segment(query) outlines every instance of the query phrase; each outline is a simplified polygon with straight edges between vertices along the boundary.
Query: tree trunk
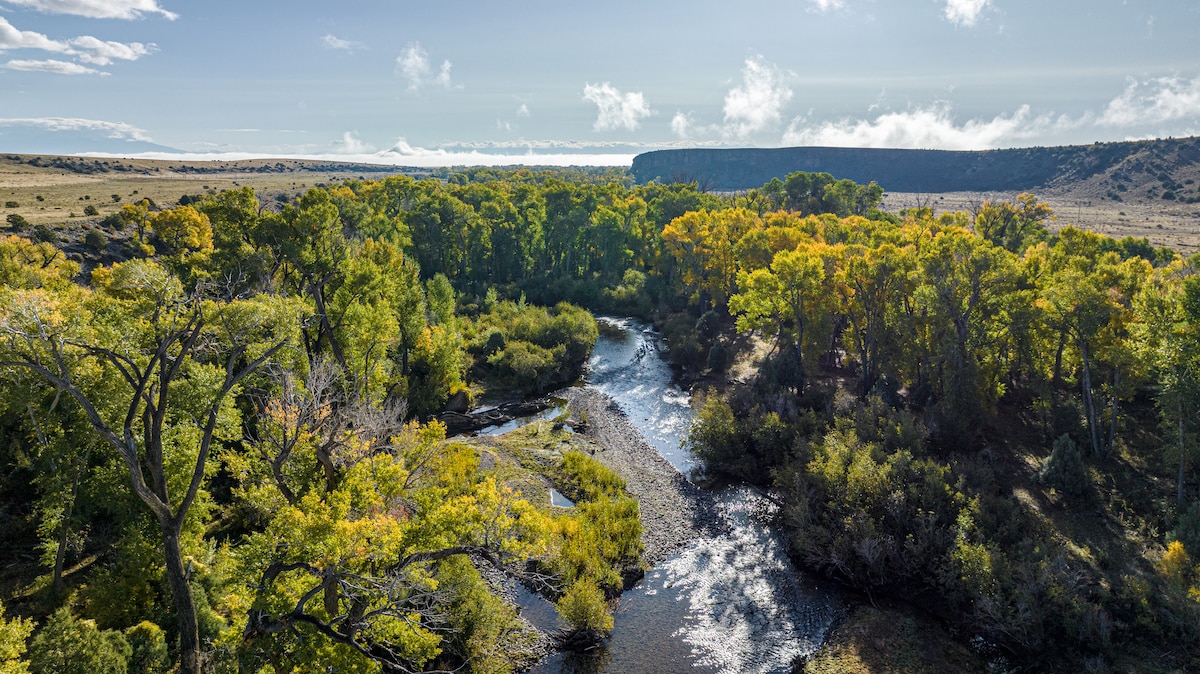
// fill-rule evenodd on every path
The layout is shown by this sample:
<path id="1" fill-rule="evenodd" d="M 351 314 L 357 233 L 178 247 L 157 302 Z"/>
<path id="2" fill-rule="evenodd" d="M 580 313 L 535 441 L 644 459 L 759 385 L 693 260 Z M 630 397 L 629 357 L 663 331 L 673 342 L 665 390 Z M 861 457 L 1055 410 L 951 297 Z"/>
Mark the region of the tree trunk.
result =
<path id="1" fill-rule="evenodd" d="M 1177 443 L 1179 455 L 1179 465 L 1177 483 L 1177 503 L 1182 509 L 1184 497 L 1184 488 L 1186 460 L 1184 433 L 1184 409 L 1182 391 L 1177 391 L 1177 426 L 1178 434 Z"/>
<path id="2" fill-rule="evenodd" d="M 1102 456 L 1096 425 L 1095 408 L 1092 393 L 1089 351 L 1087 342 L 1081 342 L 1082 368 L 1081 386 L 1093 453 L 1097 458 Z"/>
<path id="3" fill-rule="evenodd" d="M 188 578 L 187 569 L 183 560 L 180 543 L 179 528 L 174 522 L 160 522 L 166 565 L 166 573 L 176 611 L 179 638 L 180 660 L 179 674 L 200 674 L 200 644 L 196 609 Z"/>
<path id="4" fill-rule="evenodd" d="M 1067 337 L 1066 332 L 1061 331 L 1055 358 L 1054 368 L 1052 378 L 1052 382 L 1056 385 L 1061 382 L 1062 359 Z"/>
<path id="5" fill-rule="evenodd" d="M 1119 384 L 1119 368 L 1114 366 L 1112 380 L 1112 389 L 1110 393 L 1110 425 L 1106 451 L 1108 456 L 1112 455 L 1115 445 L 1115 439 L 1119 401 L 1117 393 L 1117 388 Z"/>

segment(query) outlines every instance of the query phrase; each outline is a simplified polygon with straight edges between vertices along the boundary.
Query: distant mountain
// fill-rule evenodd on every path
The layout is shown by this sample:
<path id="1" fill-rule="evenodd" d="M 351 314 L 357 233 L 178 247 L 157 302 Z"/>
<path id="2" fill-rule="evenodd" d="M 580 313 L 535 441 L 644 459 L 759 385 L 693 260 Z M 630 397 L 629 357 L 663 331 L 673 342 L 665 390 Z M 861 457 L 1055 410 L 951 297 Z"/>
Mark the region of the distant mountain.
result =
<path id="1" fill-rule="evenodd" d="M 1191 138 L 1105 143 L 1081 146 L 1042 147 L 969 152 L 958 151 L 805 147 L 770 149 L 693 149 L 653 151 L 636 156 L 632 164 L 632 172 L 639 183 L 694 181 L 711 190 L 743 190 L 762 186 L 773 178 L 783 178 L 795 171 L 824 172 L 860 183 L 875 181 L 889 191 L 940 193 L 1032 190 L 1083 182 L 1093 183 L 1100 191 L 1124 192 L 1132 188 L 1150 190 L 1178 188 L 1179 195 L 1197 192 L 1190 178 L 1200 170 L 1200 138 Z"/>
<path id="2" fill-rule="evenodd" d="M 180 152 L 180 150 L 151 142 L 112 137 L 103 130 L 77 129 L 52 131 L 40 128 L 24 126 L 0 126 L 0 153 L 50 155 L 74 155 L 86 153 L 99 153 L 125 155 L 147 152 Z"/>

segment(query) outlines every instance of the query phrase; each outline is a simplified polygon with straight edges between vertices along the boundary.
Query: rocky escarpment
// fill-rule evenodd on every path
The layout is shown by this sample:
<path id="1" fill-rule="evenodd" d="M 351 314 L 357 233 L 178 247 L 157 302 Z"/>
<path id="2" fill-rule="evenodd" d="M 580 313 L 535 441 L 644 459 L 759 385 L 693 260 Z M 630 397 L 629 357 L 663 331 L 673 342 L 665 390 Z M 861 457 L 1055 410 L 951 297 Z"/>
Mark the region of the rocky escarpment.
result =
<path id="1" fill-rule="evenodd" d="M 847 178 L 864 185 L 873 180 L 890 191 L 915 192 L 1014 191 L 1051 187 L 1066 182 L 1083 181 L 1106 174 L 1122 174 L 1148 167 L 1146 162 L 1159 164 L 1161 170 L 1146 174 L 1155 180 L 1162 171 L 1170 174 L 1200 165 L 1200 139 L 1196 138 L 1173 139 L 980 151 L 956 151 L 815 147 L 763 149 L 685 149 L 648 152 L 633 158 L 632 171 L 638 182 L 696 182 L 710 190 L 741 190 L 754 188 L 797 171 L 830 173 L 838 179 Z"/>

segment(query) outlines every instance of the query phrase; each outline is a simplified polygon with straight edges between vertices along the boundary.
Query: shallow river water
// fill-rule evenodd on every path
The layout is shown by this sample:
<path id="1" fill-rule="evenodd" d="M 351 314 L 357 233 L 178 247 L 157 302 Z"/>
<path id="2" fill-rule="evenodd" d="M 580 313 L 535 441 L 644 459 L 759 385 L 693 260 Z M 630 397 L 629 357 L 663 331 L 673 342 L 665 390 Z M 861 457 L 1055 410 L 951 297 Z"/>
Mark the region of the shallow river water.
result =
<path id="1" fill-rule="evenodd" d="M 602 648 L 587 654 L 561 653 L 550 656 L 533 669 L 537 674 L 615 672 L 789 672 L 794 661 L 818 648 L 840 607 L 831 589 L 797 571 L 786 556 L 786 543 L 768 526 L 775 506 L 754 489 L 739 487 L 720 491 L 716 500 L 722 533 L 698 540 L 648 571 L 644 579 L 620 597 L 613 632 Z M 648 442 L 685 475 L 696 467 L 697 461 L 681 445 L 693 416 L 688 394 L 672 384 L 672 373 L 661 354 L 661 339 L 644 325 L 625 319 L 601 319 L 601 335 L 589 363 L 586 384 L 612 397 Z"/>

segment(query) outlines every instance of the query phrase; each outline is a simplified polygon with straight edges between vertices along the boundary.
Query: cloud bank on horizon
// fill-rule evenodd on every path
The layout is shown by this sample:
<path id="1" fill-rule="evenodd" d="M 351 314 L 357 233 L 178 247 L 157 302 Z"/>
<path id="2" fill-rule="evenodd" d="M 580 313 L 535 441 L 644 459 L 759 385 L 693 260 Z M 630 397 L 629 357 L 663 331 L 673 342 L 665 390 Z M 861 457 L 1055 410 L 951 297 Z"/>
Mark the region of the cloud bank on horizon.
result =
<path id="1" fill-rule="evenodd" d="M 0 99 L 0 152 L 6 136 L 64 134 L 167 146 L 195 156 L 292 156 L 435 165 L 442 163 L 625 163 L 638 152 L 660 148 L 806 145 L 974 150 L 1200 133 L 1200 52 L 1185 26 L 1200 20 L 1200 8 L 1182 0 L 1167 0 L 1155 8 L 1098 8 L 1096 17 L 1078 17 L 1031 0 L 936 0 L 905 10 L 866 0 L 806 0 L 784 17 L 767 0 L 751 0 L 739 15 L 705 12 L 721 5 L 714 0 L 670 0 L 644 11 L 637 23 L 609 23 L 608 15 L 571 8 L 530 13 L 481 7 L 461 17 L 438 7 L 357 11 L 358 0 L 350 0 L 336 12 L 298 4 L 290 8 L 278 38 L 270 27 L 281 11 L 223 0 L 188 7 L 178 0 L 0 0 L 0 87 L 22 94 Z M 616 25 L 639 50 L 627 55 L 607 41 Z M 1062 42 L 1052 55 L 1043 49 L 1047 33 Z M 767 9 L 775 12 L 766 25 L 754 17 Z"/>

